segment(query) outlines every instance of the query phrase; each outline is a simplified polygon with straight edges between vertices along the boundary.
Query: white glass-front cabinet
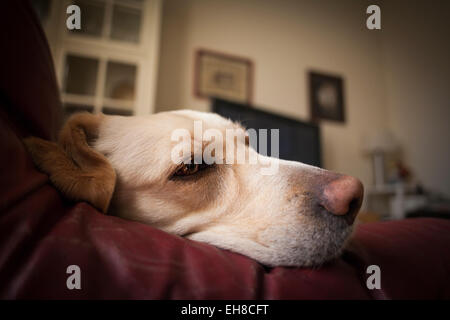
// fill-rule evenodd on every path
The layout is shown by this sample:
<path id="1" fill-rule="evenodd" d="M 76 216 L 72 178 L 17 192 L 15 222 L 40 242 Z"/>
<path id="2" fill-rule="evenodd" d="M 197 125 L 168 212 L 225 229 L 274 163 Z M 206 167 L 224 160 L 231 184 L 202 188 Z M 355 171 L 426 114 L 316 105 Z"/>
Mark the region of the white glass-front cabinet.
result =
<path id="1" fill-rule="evenodd" d="M 69 1 L 55 0 L 31 0 L 41 20 L 49 41 L 54 60 L 63 103 L 64 112 L 66 115 L 79 111 L 102 112 L 106 114 L 131 115 L 145 115 L 153 112 L 157 74 L 157 67 L 161 12 L 161 0 L 73 0 Z M 66 21 L 70 14 L 66 13 L 67 7 L 72 4 L 79 6 L 81 13 L 81 30 L 67 30 Z"/>

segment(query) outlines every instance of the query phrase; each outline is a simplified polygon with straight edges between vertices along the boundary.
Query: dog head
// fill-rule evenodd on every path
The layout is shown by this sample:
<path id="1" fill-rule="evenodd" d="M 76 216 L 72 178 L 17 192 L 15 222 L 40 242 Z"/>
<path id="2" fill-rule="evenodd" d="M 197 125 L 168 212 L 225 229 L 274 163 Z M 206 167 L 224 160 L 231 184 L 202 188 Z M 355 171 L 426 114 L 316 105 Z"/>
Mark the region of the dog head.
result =
<path id="1" fill-rule="evenodd" d="M 27 138 L 25 142 L 37 166 L 49 175 L 52 182 L 69 198 L 87 201 L 101 210 L 124 218 L 143 222 L 171 233 L 243 254 L 270 266 L 307 266 L 318 265 L 339 255 L 351 233 L 354 220 L 361 205 L 363 194 L 362 184 L 357 179 L 300 163 L 261 156 L 250 146 L 248 136 L 234 137 L 232 146 L 217 138 L 221 134 L 227 140 L 226 129 L 241 129 L 239 125 L 214 114 L 183 110 L 156 114 L 145 117 L 128 117 L 82 114 L 72 116 L 61 132 L 58 145 L 35 138 Z M 173 151 L 176 147 L 190 151 L 188 160 L 194 160 L 198 153 L 208 148 L 214 150 L 215 160 L 225 158 L 241 146 L 247 160 L 254 156 L 260 160 L 256 163 L 232 161 L 191 163 L 182 157 L 174 161 Z M 188 140 L 174 140 L 174 131 L 181 129 L 191 134 Z M 275 164 L 277 169 L 274 174 L 265 174 L 263 169 Z M 214 140 L 203 133 L 214 129 L 218 134 Z M 200 136 L 196 134 L 195 121 L 202 121 Z"/>

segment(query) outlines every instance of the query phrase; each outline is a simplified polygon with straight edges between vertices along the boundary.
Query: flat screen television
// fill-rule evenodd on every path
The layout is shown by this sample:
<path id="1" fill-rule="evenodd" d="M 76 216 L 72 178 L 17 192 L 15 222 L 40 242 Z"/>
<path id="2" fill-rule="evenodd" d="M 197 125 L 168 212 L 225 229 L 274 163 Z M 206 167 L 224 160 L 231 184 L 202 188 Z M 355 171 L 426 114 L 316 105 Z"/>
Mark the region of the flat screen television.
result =
<path id="1" fill-rule="evenodd" d="M 321 167 L 321 153 L 320 130 L 318 125 L 311 123 L 293 119 L 262 110 L 246 105 L 227 101 L 222 99 L 214 98 L 212 101 L 212 111 L 234 121 L 238 121 L 247 129 L 268 129 L 267 137 L 268 147 L 268 154 L 271 155 L 270 140 L 270 129 L 279 129 L 279 155 L 280 159 L 297 161 L 311 165 Z"/>

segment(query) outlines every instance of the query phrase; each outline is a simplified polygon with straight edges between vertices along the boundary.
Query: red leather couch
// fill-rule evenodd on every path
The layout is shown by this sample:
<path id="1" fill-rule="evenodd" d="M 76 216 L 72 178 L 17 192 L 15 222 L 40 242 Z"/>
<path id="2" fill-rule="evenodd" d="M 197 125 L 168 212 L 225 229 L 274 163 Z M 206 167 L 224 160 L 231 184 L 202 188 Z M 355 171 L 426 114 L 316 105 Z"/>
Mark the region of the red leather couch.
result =
<path id="1" fill-rule="evenodd" d="M 63 199 L 55 188 L 50 185 L 47 177 L 36 170 L 20 139 L 30 134 L 51 140 L 58 128 L 58 113 L 60 102 L 50 52 L 43 33 L 36 18 L 27 4 L 22 1 L 2 1 L 0 7 L 1 66 L 0 89 L 0 171 L 0 299 L 38 298 L 43 299 L 81 299 L 104 298 L 147 299 L 361 299 L 450 298 L 450 221 L 434 219 L 414 219 L 361 225 L 357 228 L 351 250 L 347 250 L 343 256 L 317 269 L 293 268 L 265 268 L 249 258 L 210 246 L 173 236 L 146 225 L 104 215 L 85 203 L 71 203 Z M 381 268 L 381 290 L 366 288 L 366 267 L 373 263 Z M 81 290 L 68 290 L 66 267 L 77 264 L 81 269 Z"/>

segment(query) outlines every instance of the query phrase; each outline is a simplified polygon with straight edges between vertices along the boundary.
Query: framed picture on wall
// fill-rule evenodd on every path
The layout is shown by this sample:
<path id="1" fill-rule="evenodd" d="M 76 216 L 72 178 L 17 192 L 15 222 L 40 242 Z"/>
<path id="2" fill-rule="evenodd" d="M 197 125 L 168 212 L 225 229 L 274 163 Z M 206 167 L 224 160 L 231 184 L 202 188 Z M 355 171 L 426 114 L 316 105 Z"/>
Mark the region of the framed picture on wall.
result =
<path id="1" fill-rule="evenodd" d="M 202 98 L 216 97 L 224 99 L 243 103 L 250 104 L 252 99 L 253 71 L 253 63 L 249 59 L 208 50 L 201 49 L 196 52 L 195 60 L 194 81 L 194 92 L 197 97 Z"/>
<path id="2" fill-rule="evenodd" d="M 311 116 L 312 120 L 317 121 L 323 119 L 345 123 L 345 110 L 343 88 L 343 77 L 310 71 L 308 74 Z"/>

